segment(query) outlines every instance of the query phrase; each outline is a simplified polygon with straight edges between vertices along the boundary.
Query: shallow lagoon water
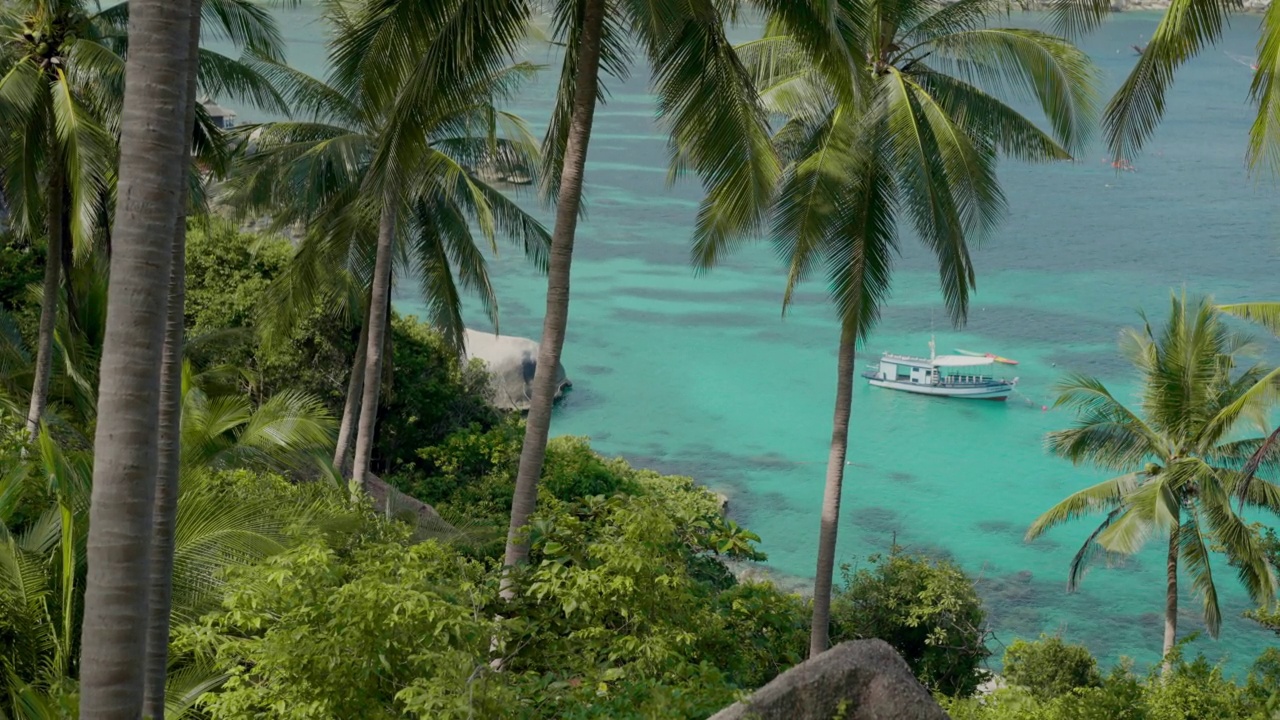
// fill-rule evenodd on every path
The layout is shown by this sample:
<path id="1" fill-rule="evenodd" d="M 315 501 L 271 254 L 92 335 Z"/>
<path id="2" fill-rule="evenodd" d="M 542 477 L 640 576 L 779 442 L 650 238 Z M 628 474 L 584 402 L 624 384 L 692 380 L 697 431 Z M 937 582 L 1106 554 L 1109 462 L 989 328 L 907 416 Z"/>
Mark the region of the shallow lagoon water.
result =
<path id="1" fill-rule="evenodd" d="M 859 366 L 883 351 L 925 353 L 932 332 L 942 353 L 958 346 L 1018 358 L 1019 394 L 1005 404 L 934 399 L 856 385 L 838 558 L 845 563 L 887 549 L 893 539 L 908 547 L 947 554 L 980 579 L 999 641 L 1057 631 L 1110 660 L 1129 655 L 1145 666 L 1159 657 L 1163 600 L 1162 551 L 1156 545 L 1118 568 L 1095 568 L 1076 595 L 1065 594 L 1066 566 L 1089 528 L 1084 522 L 1059 529 L 1031 545 L 1021 541 L 1026 526 L 1051 503 L 1103 476 L 1047 456 L 1043 434 L 1072 423 L 1070 414 L 1052 410 L 1052 385 L 1067 369 L 1095 374 L 1127 398 L 1133 382 L 1115 348 L 1119 328 L 1137 322 L 1139 307 L 1160 319 L 1172 290 L 1210 293 L 1223 302 L 1277 298 L 1280 271 L 1275 188 L 1249 179 L 1242 160 L 1251 113 L 1246 100 L 1250 71 L 1227 54 L 1251 57 L 1258 20 L 1244 15 L 1233 22 L 1225 42 L 1185 68 L 1169 101 L 1168 117 L 1131 173 L 1115 173 L 1097 146 L 1069 165 L 1028 166 L 1008 163 L 1001 169 L 1010 207 L 1006 223 L 975 252 L 979 286 L 965 330 L 950 329 L 927 257 L 908 238 L 882 322 L 864 347 Z M 666 186 L 664 143 L 642 69 L 626 81 L 610 80 L 611 98 L 597 113 L 586 176 L 589 217 L 579 226 L 565 364 L 576 385 L 554 417 L 553 433 L 591 436 L 595 448 L 665 472 L 688 474 L 730 496 L 732 515 L 760 535 L 771 566 L 787 575 L 811 578 L 832 406 L 837 331 L 820 284 L 811 284 L 785 319 L 780 316 L 782 273 L 768 246 L 753 246 L 707 276 L 696 277 L 688 265 L 689 235 L 700 191 L 692 180 Z M 506 247 L 493 262 L 503 333 L 539 337 L 545 284 Z M 1222 639 L 1197 641 L 1195 647 L 1239 672 L 1275 638 L 1238 617 L 1248 604 L 1228 567 L 1217 571 L 1225 607 Z M 1158 16 L 1135 12 L 1118 16 L 1085 43 L 1114 87 L 1133 62 L 1132 44 L 1143 44 Z M 285 13 L 291 60 L 312 73 L 323 68 L 322 29 L 306 7 Z M 556 58 L 533 56 L 550 70 L 523 93 L 514 108 L 540 132 L 549 112 Z M 397 309 L 412 313 L 420 304 L 408 282 L 397 295 Z M 1184 595 L 1183 633 L 1198 629 L 1195 599 Z"/>

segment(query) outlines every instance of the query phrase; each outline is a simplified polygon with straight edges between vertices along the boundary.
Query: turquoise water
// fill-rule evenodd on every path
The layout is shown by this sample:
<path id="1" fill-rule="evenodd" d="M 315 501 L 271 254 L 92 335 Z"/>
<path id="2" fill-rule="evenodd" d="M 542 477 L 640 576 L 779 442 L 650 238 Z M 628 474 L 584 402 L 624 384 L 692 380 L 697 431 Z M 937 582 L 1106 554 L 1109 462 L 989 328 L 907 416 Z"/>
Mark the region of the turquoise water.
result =
<path id="1" fill-rule="evenodd" d="M 1162 557 L 1157 546 L 1117 568 L 1097 568 L 1076 595 L 1065 594 L 1066 566 L 1089 528 L 1083 523 L 1059 529 L 1032 545 L 1021 541 L 1027 524 L 1058 499 L 1102 476 L 1047 456 L 1042 436 L 1073 421 L 1067 412 L 1044 411 L 1054 382 L 1067 369 L 1098 375 L 1127 398 L 1133 385 L 1114 347 L 1119 327 L 1136 322 L 1138 307 L 1160 316 L 1174 287 L 1213 294 L 1221 301 L 1276 298 L 1279 270 L 1274 187 L 1256 185 L 1244 171 L 1249 71 L 1226 53 L 1252 58 L 1257 19 L 1241 16 L 1228 31 L 1226 41 L 1184 69 L 1169 100 L 1168 117 L 1131 173 L 1116 174 L 1096 147 L 1072 164 L 1030 167 L 1009 163 L 1001 170 L 1011 208 L 1006 223 L 975 253 L 980 286 L 965 330 L 948 327 L 927 256 L 908 243 L 881 325 L 865 345 L 864 359 L 886 350 L 923 354 L 931 331 L 937 333 L 940 352 L 956 347 L 994 351 L 1017 360 L 1021 394 L 1006 404 L 948 401 L 856 386 L 839 555 L 843 562 L 886 549 L 891 541 L 948 555 L 979 578 L 999 642 L 1055 630 L 1111 660 L 1125 654 L 1146 665 L 1157 658 L 1161 645 Z M 689 236 L 699 194 L 695 183 L 665 187 L 665 151 L 643 70 L 628 80 L 610 82 L 611 97 L 598 113 L 587 168 L 589 218 L 579 227 L 565 365 L 576 386 L 554 418 L 553 432 L 590 436 L 596 449 L 663 471 L 687 474 L 731 496 L 732 515 L 761 535 L 772 566 L 783 574 L 812 576 L 834 384 L 837 331 L 820 285 L 811 285 L 785 320 L 780 318 L 781 274 L 767 247 L 753 247 L 706 277 L 695 277 L 687 262 Z M 504 334 L 540 335 L 544 283 L 512 250 L 493 261 Z M 1198 642 L 1197 647 L 1239 671 L 1274 639 L 1238 616 L 1248 606 L 1228 567 L 1218 571 L 1225 618 L 1221 640 Z M 1084 43 L 1115 86 L 1133 61 L 1130 45 L 1143 43 L 1157 16 L 1125 13 Z M 305 8 L 286 16 L 292 61 L 313 73 L 323 66 L 322 31 Z M 514 107 L 540 131 L 548 115 L 554 80 L 549 72 Z M 1186 595 L 1183 632 L 1197 629 L 1194 599 Z M 408 313 L 420 306 L 407 285 L 396 301 Z"/>

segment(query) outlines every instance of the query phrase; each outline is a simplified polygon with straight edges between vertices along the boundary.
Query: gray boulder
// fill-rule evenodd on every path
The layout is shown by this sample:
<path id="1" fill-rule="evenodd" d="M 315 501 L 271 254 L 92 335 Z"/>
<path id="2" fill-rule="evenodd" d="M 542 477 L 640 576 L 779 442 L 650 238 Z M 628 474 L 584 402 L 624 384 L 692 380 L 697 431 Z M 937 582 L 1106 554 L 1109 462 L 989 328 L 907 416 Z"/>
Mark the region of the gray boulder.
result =
<path id="1" fill-rule="evenodd" d="M 467 329 L 465 335 L 466 355 L 468 359 L 479 359 L 485 362 L 492 377 L 494 394 L 493 403 L 498 409 L 527 411 L 532 394 L 532 384 L 537 363 L 539 343 L 528 338 L 498 335 Z M 571 385 L 561 364 L 556 371 L 557 385 L 556 399 L 560 398 L 564 389 Z"/>
<path id="2" fill-rule="evenodd" d="M 781 674 L 750 697 L 717 713 L 709 720 L 948 720 L 948 716 L 912 674 L 906 663 L 893 648 L 880 639 L 846 642 Z"/>

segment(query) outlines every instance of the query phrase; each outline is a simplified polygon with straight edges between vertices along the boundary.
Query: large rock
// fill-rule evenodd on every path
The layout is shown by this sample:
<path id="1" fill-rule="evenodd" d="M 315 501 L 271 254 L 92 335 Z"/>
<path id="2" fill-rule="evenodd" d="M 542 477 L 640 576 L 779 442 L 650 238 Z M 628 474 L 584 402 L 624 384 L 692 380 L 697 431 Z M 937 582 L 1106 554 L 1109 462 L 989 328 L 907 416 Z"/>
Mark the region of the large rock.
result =
<path id="1" fill-rule="evenodd" d="M 717 713 L 709 720 L 949 720 L 947 715 L 912 674 L 906 663 L 891 646 L 880 640 L 861 640 L 844 643 L 783 673 L 748 698 Z"/>
<path id="2" fill-rule="evenodd" d="M 494 405 L 501 409 L 527 411 L 532 394 L 532 384 L 537 363 L 539 343 L 528 338 L 498 335 L 466 329 L 465 340 L 467 358 L 484 360 L 493 378 Z M 560 398 L 564 389 L 571 385 L 561 364 L 556 371 L 557 386 L 556 399 Z"/>

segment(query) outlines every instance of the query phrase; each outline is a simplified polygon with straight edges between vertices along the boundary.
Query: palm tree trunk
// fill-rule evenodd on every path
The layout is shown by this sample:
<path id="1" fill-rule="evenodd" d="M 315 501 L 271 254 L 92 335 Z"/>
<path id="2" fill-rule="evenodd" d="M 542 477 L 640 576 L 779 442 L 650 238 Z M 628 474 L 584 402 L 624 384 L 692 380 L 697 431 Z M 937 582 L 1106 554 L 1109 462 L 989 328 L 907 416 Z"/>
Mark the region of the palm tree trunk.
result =
<path id="1" fill-rule="evenodd" d="M 538 481 L 543 467 L 554 400 L 558 387 L 557 378 L 567 325 L 570 295 L 570 272 L 577 221 L 579 216 L 585 163 L 596 103 L 602 30 L 605 8 L 604 0 L 587 0 L 584 9 L 581 52 L 578 62 L 572 109 L 560 180 L 557 210 L 549 257 L 546 311 L 515 488 L 504 563 L 509 567 L 523 563 L 528 557 L 528 541 L 521 533 L 535 507 Z M 511 591 L 504 578 L 503 597 L 511 597 Z"/>
<path id="2" fill-rule="evenodd" d="M 353 477 L 361 488 L 365 488 L 365 477 L 369 472 L 381 383 L 381 377 L 388 324 L 391 285 L 392 255 L 396 218 L 396 211 L 388 199 L 382 210 L 368 313 L 363 385 L 353 465 Z"/>
<path id="3" fill-rule="evenodd" d="M 70 189 L 64 182 L 60 202 L 63 204 L 61 230 L 59 239 L 60 247 L 61 275 L 65 284 L 65 298 L 68 320 L 68 327 L 75 328 L 79 325 L 79 318 L 75 295 L 75 289 L 72 284 L 72 273 L 74 266 L 74 238 L 72 233 L 71 212 L 73 200 Z"/>
<path id="4" fill-rule="evenodd" d="M 362 325 L 352 367 L 349 378 L 349 383 L 333 460 L 334 467 L 345 476 L 347 475 L 347 459 L 351 443 L 352 435 L 361 406 L 361 397 L 364 389 L 365 369 L 369 330 L 369 312 L 371 305 L 367 303 L 366 311 Z"/>
<path id="5" fill-rule="evenodd" d="M 814 590 L 812 623 L 810 643 L 810 658 L 815 657 L 828 649 L 831 598 L 842 488 L 847 453 L 849 420 L 851 414 L 852 388 L 856 349 L 856 333 L 849 327 L 842 330 L 837 360 L 838 374 L 834 415 L 821 518 L 817 565 Z"/>
<path id="6" fill-rule="evenodd" d="M 1166 565 L 1166 598 L 1163 651 L 1164 660 L 1163 669 L 1166 674 L 1171 669 L 1171 660 L 1168 655 L 1176 643 L 1177 627 L 1178 599 L 1178 585 L 1177 578 L 1179 554 L 1179 541 L 1180 529 L 1176 526 L 1171 530 Z"/>
<path id="7" fill-rule="evenodd" d="M 130 48 L 122 113 L 117 208 L 106 328 L 102 353 L 87 557 L 88 567 L 82 635 L 80 717 L 84 720 L 135 720 L 142 716 L 151 559 L 154 482 L 158 464 L 160 386 L 169 286 L 154 280 L 170 276 L 173 240 L 190 141 L 184 135 L 191 0 L 132 0 L 129 27 Z"/>
<path id="8" fill-rule="evenodd" d="M 39 426 L 47 405 L 52 366 L 53 344 L 59 301 L 61 258 L 60 245 L 65 220 L 62 198 L 65 184 L 64 167 L 59 153 L 49 167 L 47 222 L 47 248 L 42 289 L 41 312 L 38 329 L 36 364 L 27 420 L 27 429 L 30 439 L 34 440 L 39 432 Z"/>
<path id="9" fill-rule="evenodd" d="M 144 717 L 164 718 L 171 612 L 175 533 L 179 489 L 182 380 L 185 322 L 185 242 L 189 184 L 191 139 L 194 131 L 198 70 L 197 62 L 187 62 L 183 126 L 188 154 L 181 166 L 185 174 L 179 185 L 178 213 L 174 228 L 165 333 L 160 385 L 159 432 L 159 459 L 153 511 L 154 515 L 144 690 Z M 188 35 L 188 52 L 196 53 L 200 38 L 200 0 L 193 0 Z"/>

